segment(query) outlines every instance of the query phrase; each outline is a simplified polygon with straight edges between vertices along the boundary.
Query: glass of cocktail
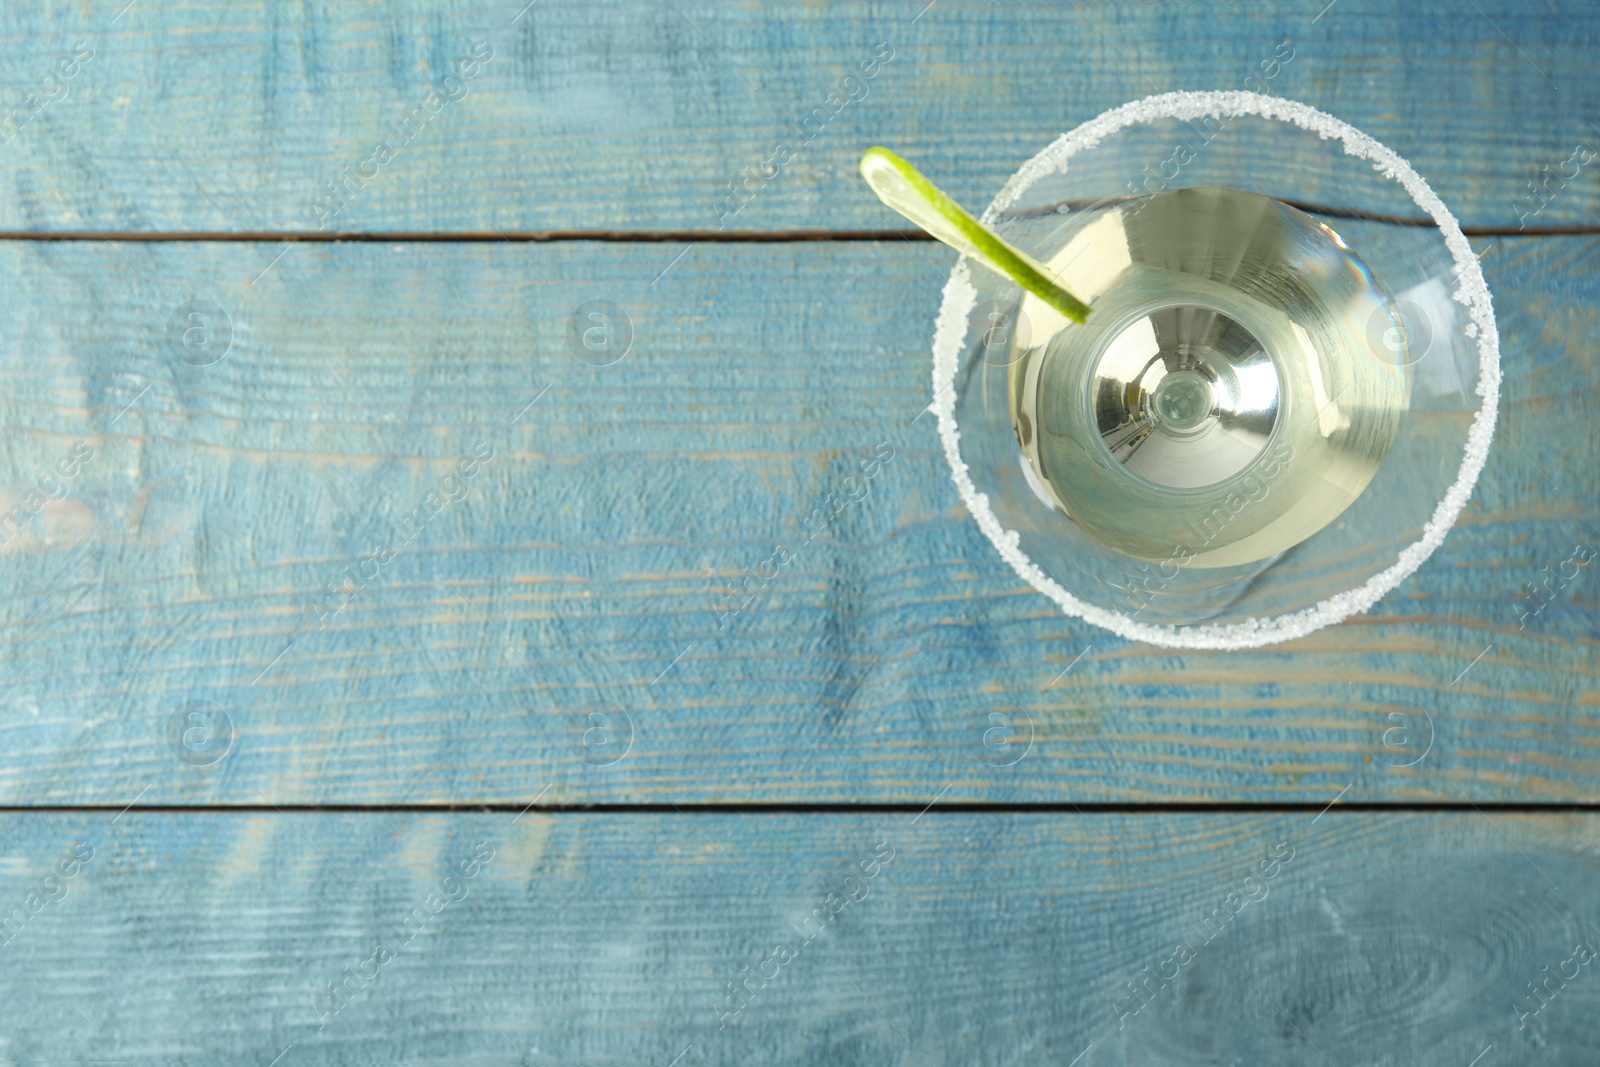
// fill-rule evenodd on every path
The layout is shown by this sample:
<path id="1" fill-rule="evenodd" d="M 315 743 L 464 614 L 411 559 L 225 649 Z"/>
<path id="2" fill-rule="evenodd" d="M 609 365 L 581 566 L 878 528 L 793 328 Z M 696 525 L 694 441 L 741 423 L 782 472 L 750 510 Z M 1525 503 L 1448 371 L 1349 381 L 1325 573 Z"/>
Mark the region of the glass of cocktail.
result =
<path id="1" fill-rule="evenodd" d="M 862 172 L 885 200 L 964 253 L 948 281 L 934 339 L 934 410 L 957 488 L 981 529 L 1016 572 L 1068 612 L 1130 638 L 1179 647 L 1249 648 L 1304 635 L 1366 609 L 1420 566 L 1442 540 L 1468 498 L 1492 440 L 1499 380 L 1495 318 L 1479 266 L 1454 218 L 1407 162 L 1359 131 L 1308 106 L 1248 92 L 1172 93 L 1121 106 L 1067 133 L 1022 167 L 979 220 L 964 217 L 892 153 L 868 154 Z"/>

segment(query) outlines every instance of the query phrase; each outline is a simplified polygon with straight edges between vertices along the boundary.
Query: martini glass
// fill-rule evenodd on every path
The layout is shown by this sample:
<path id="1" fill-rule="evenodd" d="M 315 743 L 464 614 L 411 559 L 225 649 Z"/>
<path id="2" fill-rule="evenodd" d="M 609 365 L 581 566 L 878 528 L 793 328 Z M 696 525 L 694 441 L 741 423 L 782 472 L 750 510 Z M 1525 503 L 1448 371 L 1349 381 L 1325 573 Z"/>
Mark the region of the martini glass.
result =
<path id="1" fill-rule="evenodd" d="M 1174 647 L 1245 648 L 1293 639 L 1366 609 L 1418 568 L 1440 543 L 1468 498 L 1492 440 L 1499 379 L 1498 344 L 1490 298 L 1475 257 L 1451 214 L 1403 158 L 1348 125 L 1304 105 L 1247 92 L 1165 94 L 1115 108 L 1065 135 L 1022 167 L 978 221 L 869 154 L 862 171 L 883 199 L 964 253 L 947 283 L 934 341 L 934 409 L 957 489 L 986 536 L 1017 573 L 1064 610 L 1126 637 Z"/>

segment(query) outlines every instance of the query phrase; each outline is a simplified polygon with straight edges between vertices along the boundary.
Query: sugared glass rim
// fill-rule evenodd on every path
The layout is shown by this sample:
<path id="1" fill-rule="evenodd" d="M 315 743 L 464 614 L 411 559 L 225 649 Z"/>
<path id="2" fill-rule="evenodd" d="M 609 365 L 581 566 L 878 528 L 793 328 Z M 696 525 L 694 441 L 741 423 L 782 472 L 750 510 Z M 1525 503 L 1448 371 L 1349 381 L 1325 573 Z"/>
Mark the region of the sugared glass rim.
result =
<path id="1" fill-rule="evenodd" d="M 1400 183 L 1418 206 L 1436 221 L 1457 268 L 1456 300 L 1467 306 L 1479 354 L 1479 378 L 1475 392 L 1483 399 L 1471 425 L 1457 477 L 1435 509 L 1420 538 L 1401 551 L 1396 562 L 1358 586 L 1335 594 L 1301 611 L 1231 623 L 1176 626 L 1154 624 L 1079 600 L 1043 571 L 1019 548 L 1020 534 L 1004 528 L 985 495 L 976 489 L 960 454 L 954 383 L 971 313 L 977 298 L 965 256 L 958 261 L 945 287 L 933 342 L 933 404 L 939 434 L 957 491 L 986 537 L 1019 576 L 1059 605 L 1067 615 L 1081 618 L 1123 637 L 1166 647 L 1221 649 L 1254 648 L 1302 637 L 1366 610 L 1420 567 L 1442 542 L 1466 504 L 1487 459 L 1495 427 L 1501 378 L 1497 329 L 1490 295 L 1479 264 L 1454 216 L 1409 163 L 1383 144 L 1340 120 L 1302 103 L 1245 91 L 1177 92 L 1151 96 L 1113 108 L 1067 132 L 1021 167 L 986 210 L 982 221 L 990 225 L 1042 176 L 1065 171 L 1067 160 L 1127 126 L 1159 119 L 1231 118 L 1252 115 L 1290 123 L 1327 139 L 1339 139 L 1347 154 L 1370 161 L 1378 171 Z"/>

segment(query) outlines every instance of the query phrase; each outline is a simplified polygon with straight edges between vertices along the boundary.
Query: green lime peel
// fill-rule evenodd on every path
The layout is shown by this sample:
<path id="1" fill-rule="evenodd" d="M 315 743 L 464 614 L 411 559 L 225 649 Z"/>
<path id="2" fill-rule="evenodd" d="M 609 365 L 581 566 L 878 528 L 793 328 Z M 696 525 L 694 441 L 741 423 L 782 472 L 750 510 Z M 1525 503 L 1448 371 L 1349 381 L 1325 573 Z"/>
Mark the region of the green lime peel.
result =
<path id="1" fill-rule="evenodd" d="M 879 199 L 932 236 L 1017 283 L 1074 322 L 1085 323 L 1091 308 L 1051 278 L 1043 265 L 981 224 L 902 157 L 883 147 L 871 147 L 861 158 L 860 172 Z"/>

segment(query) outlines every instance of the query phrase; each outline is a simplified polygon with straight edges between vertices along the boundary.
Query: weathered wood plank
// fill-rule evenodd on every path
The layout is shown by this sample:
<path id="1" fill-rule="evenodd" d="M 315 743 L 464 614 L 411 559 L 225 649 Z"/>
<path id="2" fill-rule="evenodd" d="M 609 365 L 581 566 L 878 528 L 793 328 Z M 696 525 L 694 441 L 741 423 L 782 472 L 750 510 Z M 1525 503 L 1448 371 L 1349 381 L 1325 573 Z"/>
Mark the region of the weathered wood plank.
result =
<path id="1" fill-rule="evenodd" d="M 1581 1063 L 1593 1050 L 1600 1013 L 1600 855 L 1595 816 L 1356 814 L 1029 816 L 528 815 L 128 814 L 4 816 L 0 885 L 6 1014 L 0 1049 L 9 1062 L 497 1063 L 566 1064 L 1002 1064 L 1375 1063 L 1462 1067 L 1492 1044 L 1496 1064 Z"/>
<path id="2" fill-rule="evenodd" d="M 0 244 L 11 296 L 0 308 L 0 492 L 28 523 L 0 547 L 5 802 L 203 802 L 488 802 L 685 800 L 1008 800 L 1318 800 L 1350 785 L 1349 799 L 1596 799 L 1596 583 L 1587 568 L 1520 630 L 1523 589 L 1583 545 L 1596 546 L 1596 239 L 1498 240 L 1485 261 L 1502 308 L 1506 430 L 1468 514 L 1437 557 L 1371 614 L 1298 643 L 1246 654 L 1174 653 L 1126 643 L 1063 616 L 1005 569 L 960 506 L 926 417 L 928 340 L 944 258 L 934 247 L 832 243 L 693 247 L 609 244 L 293 246 L 43 244 Z M 895 450 L 853 502 L 738 614 L 722 620 L 728 586 L 753 571 L 883 442 Z M 568 347 L 573 309 L 607 299 L 632 318 L 631 351 L 619 362 Z M 199 299 L 229 309 L 232 348 L 185 350 L 175 308 Z M 226 759 L 206 733 L 212 704 L 225 710 L 232 734 Z"/>
<path id="3" fill-rule="evenodd" d="M 271 0 L 209 8 L 105 1 L 14 5 L 0 19 L 1 113 L 18 112 L 16 131 L 0 130 L 0 230 L 316 231 L 324 185 L 358 171 L 330 225 L 343 230 L 772 229 L 881 227 L 893 223 L 849 181 L 862 149 L 879 140 L 899 146 L 966 201 L 982 206 L 1019 165 L 1060 132 L 1113 105 L 1157 91 L 1261 87 L 1329 110 L 1386 142 L 1414 163 L 1469 225 L 1594 225 L 1600 218 L 1595 100 L 1600 97 L 1600 18 L 1593 9 L 1344 0 L 1318 17 L 1313 5 L 1266 9 L 1251 3 L 1003 5 L 969 0 L 743 6 L 699 0 L 540 0 L 408 1 L 385 9 Z M 1325 175 L 1308 168 L 1300 191 L 1309 199 L 1338 203 Z M 746 183 L 752 200 L 728 220 L 728 183 Z M 393 135 L 394 159 L 373 156 L 377 141 Z M 742 177 L 771 159 L 772 180 Z M 445 85 L 464 60 L 476 77 Z M 410 135 L 390 132 L 416 112 Z"/>

